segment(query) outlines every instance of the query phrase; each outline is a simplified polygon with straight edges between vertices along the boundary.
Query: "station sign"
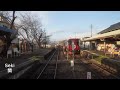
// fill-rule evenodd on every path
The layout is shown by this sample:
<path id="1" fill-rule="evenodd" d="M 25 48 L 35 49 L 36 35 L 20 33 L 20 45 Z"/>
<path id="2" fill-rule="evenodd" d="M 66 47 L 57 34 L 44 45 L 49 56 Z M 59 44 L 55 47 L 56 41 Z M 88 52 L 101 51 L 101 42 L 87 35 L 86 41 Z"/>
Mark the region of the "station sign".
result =
<path id="1" fill-rule="evenodd" d="M 87 79 L 91 79 L 91 72 L 87 72 Z"/>
<path id="2" fill-rule="evenodd" d="M 12 68 L 16 67 L 14 66 L 16 65 L 11 63 L 11 64 L 6 63 L 5 66 L 6 69 L 7 67 L 7 71 L 8 73 L 12 73 Z"/>

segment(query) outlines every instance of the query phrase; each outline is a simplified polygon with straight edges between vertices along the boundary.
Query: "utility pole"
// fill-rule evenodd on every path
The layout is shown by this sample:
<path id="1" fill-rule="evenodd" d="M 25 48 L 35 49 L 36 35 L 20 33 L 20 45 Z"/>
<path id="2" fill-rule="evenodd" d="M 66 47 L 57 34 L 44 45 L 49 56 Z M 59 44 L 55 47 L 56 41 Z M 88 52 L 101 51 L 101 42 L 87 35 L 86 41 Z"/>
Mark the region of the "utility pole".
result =
<path id="1" fill-rule="evenodd" d="M 91 25 L 91 38 L 92 36 L 92 29 L 93 27 L 91 23 Z"/>
<path id="2" fill-rule="evenodd" d="M 46 35 L 46 31 L 45 33 L 45 49 L 46 47 L 47 41 L 46 38 L 47 38 Z"/>
<path id="3" fill-rule="evenodd" d="M 44 27 L 44 48 L 46 48 L 46 40 L 47 42 L 46 37 L 47 39 L 46 35 L 46 31 Z"/>

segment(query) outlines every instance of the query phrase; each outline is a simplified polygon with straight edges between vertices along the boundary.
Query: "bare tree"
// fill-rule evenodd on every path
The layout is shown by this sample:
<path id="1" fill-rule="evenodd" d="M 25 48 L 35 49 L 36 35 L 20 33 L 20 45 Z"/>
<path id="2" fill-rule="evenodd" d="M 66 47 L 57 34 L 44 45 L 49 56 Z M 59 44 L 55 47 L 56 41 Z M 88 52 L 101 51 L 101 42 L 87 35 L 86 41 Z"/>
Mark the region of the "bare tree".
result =
<path id="1" fill-rule="evenodd" d="M 10 11 L 0 11 L 0 16 L 3 16 L 7 18 L 10 18 Z"/>
<path id="2" fill-rule="evenodd" d="M 5 57 L 7 54 L 8 48 L 10 47 L 11 43 L 12 40 L 16 38 L 17 33 L 10 33 L 6 34 L 3 36 L 5 45 L 4 44 L 3 49 L 0 54 L 1 57 Z M 1 15 L 5 17 L 6 17 L 6 19 L 10 20 L 10 29 L 13 29 L 15 19 L 16 19 L 15 15 L 15 11 L 12 12 L 12 19 L 10 16 L 10 12 L 6 11 L 0 11 L 0 15 Z"/>
<path id="3" fill-rule="evenodd" d="M 37 17 L 36 17 L 30 13 L 24 13 L 26 14 L 21 14 L 20 22 L 21 20 L 21 22 L 19 26 L 20 28 L 19 33 L 23 38 L 27 38 L 26 39 L 29 43 L 33 51 L 33 44 L 36 43 L 37 43 L 37 44 L 39 47 L 40 49 L 41 45 L 41 44 L 44 38 L 43 39 L 44 32 L 43 32 L 41 20 Z"/>
<path id="4" fill-rule="evenodd" d="M 49 39 L 51 35 L 46 35 L 46 31 L 44 29 L 43 34 L 43 38 L 41 42 L 44 46 L 46 49 L 46 45 L 51 41 Z"/>

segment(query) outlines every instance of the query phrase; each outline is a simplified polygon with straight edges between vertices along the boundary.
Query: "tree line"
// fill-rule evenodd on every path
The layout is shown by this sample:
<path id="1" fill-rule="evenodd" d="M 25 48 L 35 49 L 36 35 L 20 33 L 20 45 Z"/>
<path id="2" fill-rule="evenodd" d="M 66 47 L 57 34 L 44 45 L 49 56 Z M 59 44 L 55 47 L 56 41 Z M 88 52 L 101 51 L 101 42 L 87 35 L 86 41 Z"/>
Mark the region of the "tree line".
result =
<path id="1" fill-rule="evenodd" d="M 2 51 L 0 52 L 0 56 L 3 57 L 5 57 L 7 54 L 7 52 L 10 46 L 11 46 L 11 42 L 16 38 L 19 36 L 28 42 L 30 47 L 32 48 L 32 52 L 33 50 L 33 45 L 36 43 L 40 49 L 41 47 L 41 45 L 44 44 L 46 48 L 46 44 L 49 43 L 49 37 L 51 36 L 47 35 L 46 36 L 46 32 L 45 27 L 44 29 L 40 18 L 36 16 L 29 12 L 25 12 L 25 13 L 22 12 L 18 14 L 16 14 L 16 11 L 0 11 L 0 16 L 4 16 L 5 18 L 10 20 L 10 25 L 9 29 L 13 29 L 14 25 L 16 29 L 16 33 L 9 33 L 1 36 L 2 38 L 3 43 L 4 41 L 4 45 L 2 47 Z M 19 22 L 14 22 L 17 20 Z"/>

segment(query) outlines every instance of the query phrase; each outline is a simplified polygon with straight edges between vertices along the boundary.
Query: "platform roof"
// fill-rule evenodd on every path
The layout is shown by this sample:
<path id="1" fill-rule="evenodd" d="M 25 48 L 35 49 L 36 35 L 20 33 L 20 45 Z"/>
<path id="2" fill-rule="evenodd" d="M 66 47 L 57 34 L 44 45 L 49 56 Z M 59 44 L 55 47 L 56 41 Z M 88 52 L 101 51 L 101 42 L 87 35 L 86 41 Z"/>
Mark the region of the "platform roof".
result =
<path id="1" fill-rule="evenodd" d="M 120 35 L 120 29 L 113 31 L 101 34 L 98 34 L 94 36 L 83 40 L 84 41 L 90 41 L 100 39 L 107 38 Z"/>
<path id="2" fill-rule="evenodd" d="M 18 31 L 11 29 L 9 29 L 5 27 L 0 26 L 0 31 L 5 32 L 12 33 L 16 33 Z"/>
<path id="3" fill-rule="evenodd" d="M 120 22 L 117 23 L 112 25 L 106 29 L 101 31 L 102 32 L 97 33 L 100 34 L 107 33 L 108 32 L 115 31 L 119 29 L 120 29 Z"/>
<path id="4" fill-rule="evenodd" d="M 119 22 L 115 24 L 114 24 L 107 28 L 108 29 L 103 30 L 94 36 L 89 38 L 87 38 L 81 41 L 89 41 L 98 39 L 111 37 L 115 36 L 120 35 L 120 22 Z"/>

